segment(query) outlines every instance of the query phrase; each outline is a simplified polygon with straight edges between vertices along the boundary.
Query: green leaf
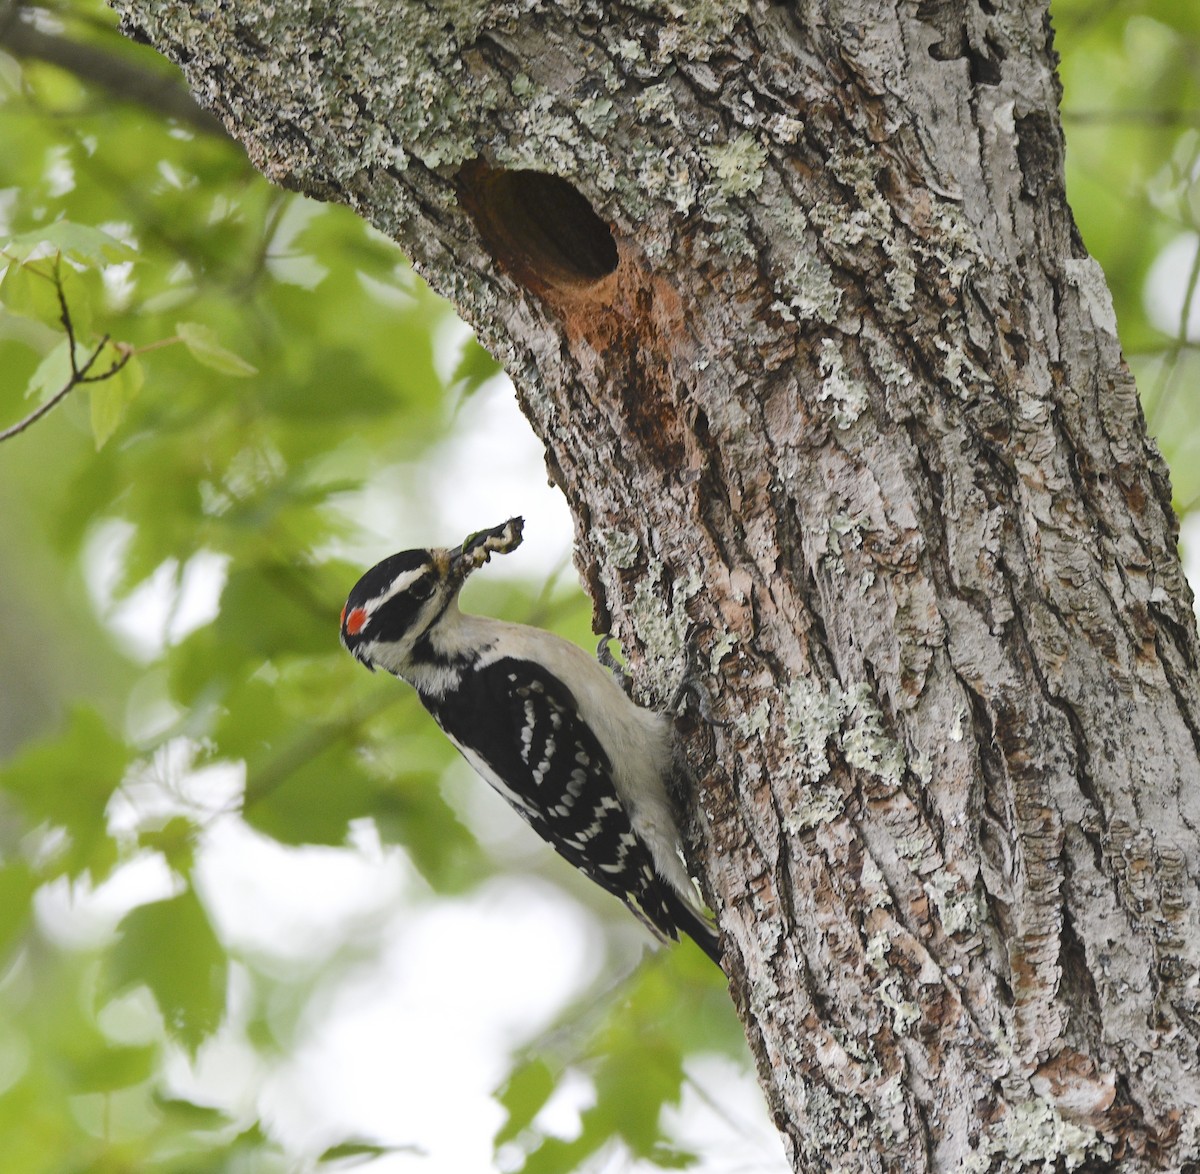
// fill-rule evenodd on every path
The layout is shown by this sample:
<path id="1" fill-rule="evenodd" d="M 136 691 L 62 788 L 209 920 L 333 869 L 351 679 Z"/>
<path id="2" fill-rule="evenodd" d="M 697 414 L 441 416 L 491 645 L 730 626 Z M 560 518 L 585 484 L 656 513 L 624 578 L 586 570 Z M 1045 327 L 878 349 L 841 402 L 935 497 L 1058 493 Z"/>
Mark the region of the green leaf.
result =
<path id="1" fill-rule="evenodd" d="M 116 861 L 116 849 L 107 832 L 106 810 L 112 794 L 119 784 L 131 757 L 125 743 L 114 737 L 100 717 L 92 710 L 80 709 L 73 712 L 67 730 L 52 741 L 31 747 L 0 771 L 0 789 L 14 797 L 33 825 L 44 822 L 67 833 L 66 845 L 47 867 L 52 876 L 61 871 L 73 877 L 89 871 L 95 881 L 104 877 Z"/>
<path id="2" fill-rule="evenodd" d="M 275 755 L 260 755 L 260 764 L 248 766 L 246 803 L 243 814 L 247 824 L 285 844 L 345 844 L 351 821 L 372 815 L 377 789 L 360 764 L 346 754 L 346 732 L 317 728 L 306 734 L 291 734 Z M 324 745 L 327 736 L 333 740 L 332 745 Z"/>
<path id="3" fill-rule="evenodd" d="M 554 1137 L 549 1137 L 530 1154 L 519 1168 L 517 1174 L 562 1174 L 567 1171 L 574 1171 L 581 1168 L 584 1162 L 611 1141 L 611 1137 L 603 1131 L 588 1128 L 588 1123 L 585 1115 L 583 1132 L 575 1139 L 567 1141 Z"/>
<path id="4" fill-rule="evenodd" d="M 345 422 L 350 415 L 383 416 L 397 410 L 397 390 L 394 379 L 373 369 L 353 347 L 323 346 L 304 357 L 303 365 L 286 379 L 274 380 L 264 387 L 259 401 L 283 419 L 308 419 L 325 426 Z M 330 395 L 330 388 L 337 388 L 337 395 Z"/>
<path id="5" fill-rule="evenodd" d="M 474 336 L 470 336 L 464 344 L 459 359 L 449 379 L 449 389 L 468 398 L 490 379 L 501 373 L 502 369 L 499 363 L 479 343 Z"/>
<path id="6" fill-rule="evenodd" d="M 65 387 L 72 378 L 69 341 L 65 337 L 46 354 L 30 378 L 26 390 L 27 397 L 36 397 L 41 404 L 51 398 Z"/>
<path id="7" fill-rule="evenodd" d="M 66 220 L 59 220 L 53 223 L 11 238 L 0 247 L 0 251 L 22 262 L 36 252 L 57 252 L 81 264 L 95 267 L 110 263 L 129 261 L 137 256 L 136 251 L 128 245 L 100 229 Z"/>
<path id="8" fill-rule="evenodd" d="M 190 872 L 194 859 L 197 830 L 195 824 L 185 816 L 173 816 L 160 828 L 141 830 L 138 836 L 138 842 L 141 847 L 160 853 L 173 871 L 183 874 Z"/>
<path id="9" fill-rule="evenodd" d="M 446 894 L 463 893 L 479 883 L 487 876 L 487 865 L 474 838 L 442 795 L 436 773 L 411 769 L 389 777 L 389 784 L 378 791 L 372 804 L 371 813 L 383 841 L 403 845 L 416 869 L 436 892 Z M 435 741 L 438 753 L 443 750 L 444 736 L 430 722 L 428 735 L 415 734 L 406 739 L 405 749 L 424 737 Z M 422 722 L 429 720 L 422 714 Z"/>
<path id="10" fill-rule="evenodd" d="M 74 1090 L 81 1093 L 109 1092 L 142 1083 L 153 1075 L 159 1053 L 158 1046 L 119 1046 L 113 1045 L 97 1049 L 75 1064 L 72 1075 Z"/>
<path id="11" fill-rule="evenodd" d="M 19 861 L 0 865 L 0 972 L 4 972 L 3 958 L 8 948 L 25 930 L 32 912 L 32 899 L 37 887 L 37 881 L 26 864 Z"/>
<path id="12" fill-rule="evenodd" d="M 114 995 L 144 983 L 154 996 L 169 1030 L 194 1054 L 199 1045 L 219 1027 L 225 1008 L 228 960 L 197 897 L 190 888 L 178 896 L 140 906 L 125 916 L 118 927 L 118 939 L 110 955 L 106 987 Z"/>
<path id="13" fill-rule="evenodd" d="M 203 365 L 224 374 L 239 377 L 247 377 L 257 374 L 257 368 L 220 344 L 214 331 L 206 325 L 189 322 L 178 322 L 175 330 L 195 359 Z"/>
<path id="14" fill-rule="evenodd" d="M 91 423 L 96 449 L 101 449 L 118 427 L 127 409 L 139 392 L 144 382 L 144 371 L 137 357 L 131 355 L 122 363 L 123 353 L 109 341 L 103 347 L 88 375 L 89 380 L 100 377 L 96 382 L 87 382 L 91 411 Z"/>
<path id="15" fill-rule="evenodd" d="M 158 1112 L 173 1123 L 189 1131 L 204 1129 L 216 1129 L 223 1128 L 229 1124 L 229 1116 L 222 1110 L 213 1106 L 197 1104 L 191 1101 L 168 1096 L 156 1091 L 153 1097 L 153 1105 Z"/>
<path id="16" fill-rule="evenodd" d="M 512 1070 L 504 1084 L 494 1095 L 509 1116 L 495 1135 L 493 1146 L 497 1148 L 515 1139 L 531 1125 L 534 1119 L 548 1101 L 556 1086 L 556 1079 L 547 1064 L 537 1056 L 525 1061 Z"/>
<path id="17" fill-rule="evenodd" d="M 64 330 L 59 292 L 61 287 L 65 299 L 71 271 L 63 269 L 58 256 L 22 263 L 13 263 L 9 265 L 0 284 L 0 300 L 10 313 L 34 319 L 59 331 Z M 83 312 L 83 305 L 74 306 L 68 301 L 73 324 Z"/>
<path id="18" fill-rule="evenodd" d="M 350 1139 L 328 1148 L 317 1159 L 319 1165 L 340 1164 L 346 1168 L 362 1164 L 374 1158 L 400 1152 L 420 1154 L 418 1147 L 389 1145 Z"/>
<path id="19" fill-rule="evenodd" d="M 678 1104 L 683 1076 L 680 1052 L 653 1039 L 640 1035 L 624 1041 L 625 1046 L 605 1056 L 596 1076 L 597 1105 L 595 1110 L 638 1156 L 648 1157 L 662 1142 L 661 1111 L 664 1104 Z"/>

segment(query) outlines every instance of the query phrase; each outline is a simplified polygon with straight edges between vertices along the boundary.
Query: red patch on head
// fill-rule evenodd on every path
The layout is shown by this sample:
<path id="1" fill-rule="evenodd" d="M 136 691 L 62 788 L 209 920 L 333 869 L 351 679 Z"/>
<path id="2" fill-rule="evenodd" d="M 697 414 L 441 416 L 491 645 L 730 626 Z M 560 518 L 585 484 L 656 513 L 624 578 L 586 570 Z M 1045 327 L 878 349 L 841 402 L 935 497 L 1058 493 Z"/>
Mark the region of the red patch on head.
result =
<path id="1" fill-rule="evenodd" d="M 357 635 L 361 630 L 367 621 L 368 617 L 366 610 L 362 608 L 356 608 L 350 611 L 348 615 L 344 615 L 344 625 L 346 632 L 350 635 Z"/>
<path id="2" fill-rule="evenodd" d="M 346 614 L 346 605 L 344 605 L 341 611 L 340 617 L 339 624 L 344 627 Z"/>

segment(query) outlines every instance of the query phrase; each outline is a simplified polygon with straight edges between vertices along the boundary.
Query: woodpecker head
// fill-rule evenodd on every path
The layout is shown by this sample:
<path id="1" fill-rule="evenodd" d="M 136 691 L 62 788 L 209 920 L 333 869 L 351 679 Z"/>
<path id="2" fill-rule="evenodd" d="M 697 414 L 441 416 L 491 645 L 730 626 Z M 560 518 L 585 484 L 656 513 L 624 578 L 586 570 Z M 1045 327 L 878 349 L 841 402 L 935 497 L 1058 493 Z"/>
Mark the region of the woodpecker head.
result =
<path id="1" fill-rule="evenodd" d="M 518 516 L 495 528 L 470 535 L 458 548 L 417 549 L 400 552 L 381 561 L 364 574 L 351 591 L 341 614 L 340 639 L 347 650 L 371 670 L 378 666 L 400 677 L 414 664 L 414 655 L 437 622 L 456 608 L 457 595 L 470 573 L 487 562 L 492 553 L 507 553 L 517 547 L 522 539 L 523 519 Z"/>

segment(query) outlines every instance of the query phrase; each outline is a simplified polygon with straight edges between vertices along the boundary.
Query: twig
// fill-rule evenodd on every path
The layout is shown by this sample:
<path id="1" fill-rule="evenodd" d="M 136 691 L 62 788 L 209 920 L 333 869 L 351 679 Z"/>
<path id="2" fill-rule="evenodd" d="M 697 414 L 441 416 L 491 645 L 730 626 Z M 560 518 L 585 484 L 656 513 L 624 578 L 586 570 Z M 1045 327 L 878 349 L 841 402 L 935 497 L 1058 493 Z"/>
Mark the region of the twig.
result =
<path id="1" fill-rule="evenodd" d="M 227 138 L 228 133 L 217 117 L 201 107 L 176 78 L 133 65 L 116 52 L 63 35 L 48 35 L 21 18 L 21 6 L 15 3 L 7 7 L 0 5 L 0 42 L 8 53 L 20 59 L 41 60 L 73 74 L 82 82 L 99 87 L 116 99 L 141 105 L 158 115 L 174 119 L 196 131 Z M 112 26 L 104 28 L 109 44 L 116 45 L 120 39 Z"/>
<path id="2" fill-rule="evenodd" d="M 1177 334 L 1171 345 L 1163 362 L 1149 414 L 1149 427 L 1154 430 L 1168 407 L 1177 386 L 1174 376 L 1182 352 L 1188 347 L 1190 320 L 1200 278 L 1200 240 L 1198 240 L 1196 251 L 1192 259 L 1185 295 L 1181 307 Z"/>
<path id="3" fill-rule="evenodd" d="M 72 360 L 73 374 L 66 384 L 48 400 L 23 419 L 0 432 L 0 443 L 21 433 L 46 414 L 67 396 L 78 384 L 99 382 L 110 378 L 123 368 L 132 356 L 132 351 L 125 351 L 122 355 L 108 370 L 101 374 L 90 376 L 85 374 L 94 364 L 109 341 L 109 336 L 105 334 L 82 367 L 77 370 L 73 353 Z"/>
<path id="4" fill-rule="evenodd" d="M 60 320 L 66 333 L 71 371 L 71 376 L 63 387 L 26 417 L 0 432 L 0 443 L 20 434 L 50 411 L 80 384 L 101 382 L 115 376 L 133 357 L 134 349 L 115 344 L 121 354 L 106 371 L 94 375 L 89 373 L 110 341 L 111 335 L 104 334 L 82 366 L 77 360 L 74 327 L 59 275 L 61 257 L 57 257 L 51 279 L 54 283 L 60 308 Z"/>
<path id="5" fill-rule="evenodd" d="M 64 398 L 78 383 L 73 377 L 64 387 L 24 419 L 0 432 L 0 443 L 21 433 L 46 414 Z"/>

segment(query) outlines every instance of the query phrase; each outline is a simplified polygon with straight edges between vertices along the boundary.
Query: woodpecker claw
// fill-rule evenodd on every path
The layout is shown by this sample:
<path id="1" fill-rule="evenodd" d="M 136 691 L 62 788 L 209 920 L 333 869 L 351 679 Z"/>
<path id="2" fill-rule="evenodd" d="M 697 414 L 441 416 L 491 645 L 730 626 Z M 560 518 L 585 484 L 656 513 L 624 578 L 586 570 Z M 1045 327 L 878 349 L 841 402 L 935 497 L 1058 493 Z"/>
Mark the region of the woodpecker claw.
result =
<path id="1" fill-rule="evenodd" d="M 667 711 L 677 717 L 681 717 L 686 710 L 686 701 L 689 695 L 694 699 L 696 709 L 703 721 L 712 727 L 723 728 L 730 726 L 731 722 L 716 718 L 712 708 L 712 696 L 709 690 L 706 676 L 701 673 L 696 646 L 693 642 L 694 630 L 689 632 L 686 644 L 687 661 L 683 678 L 676 687 L 668 704 Z"/>
<path id="2" fill-rule="evenodd" d="M 632 697 L 632 682 L 624 667 L 611 651 L 610 646 L 614 639 L 610 632 L 601 637 L 597 646 L 596 655 L 599 662 L 611 673 L 626 695 Z"/>

